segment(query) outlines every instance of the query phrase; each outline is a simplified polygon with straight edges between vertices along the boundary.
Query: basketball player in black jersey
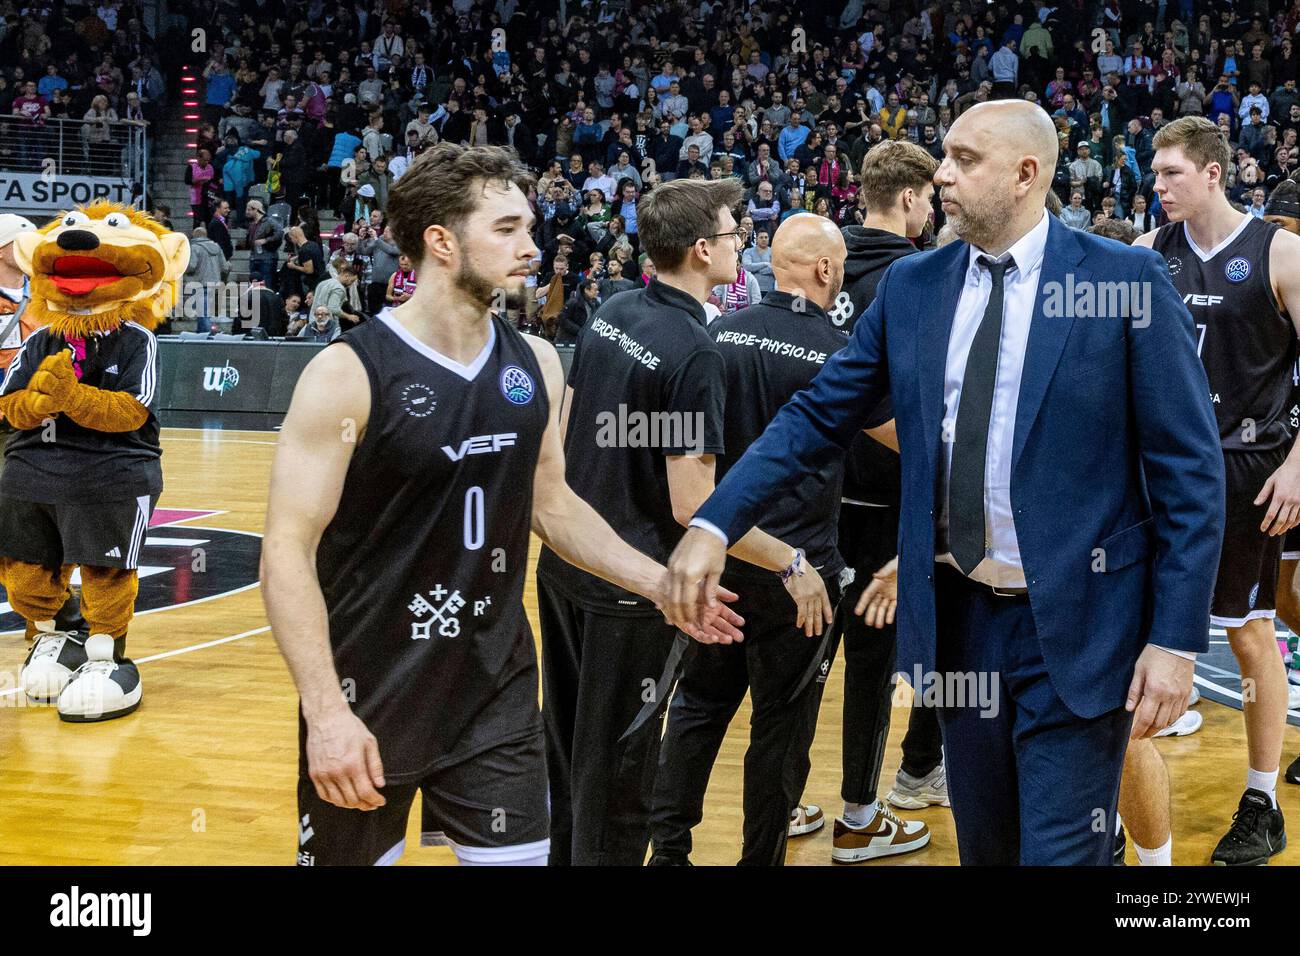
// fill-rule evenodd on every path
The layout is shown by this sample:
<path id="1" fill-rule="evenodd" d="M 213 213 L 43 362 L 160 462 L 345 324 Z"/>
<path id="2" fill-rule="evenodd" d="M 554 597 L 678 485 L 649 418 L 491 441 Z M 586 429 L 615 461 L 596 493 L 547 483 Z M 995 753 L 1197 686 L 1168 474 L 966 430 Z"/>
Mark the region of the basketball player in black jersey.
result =
<path id="1" fill-rule="evenodd" d="M 1273 623 L 1282 535 L 1300 520 L 1300 446 L 1293 447 L 1286 418 L 1296 351 L 1296 314 L 1300 312 L 1300 238 L 1231 207 L 1222 188 L 1230 150 L 1223 132 L 1203 117 L 1187 116 L 1162 127 L 1155 139 L 1156 191 L 1171 223 L 1137 240 L 1165 255 L 1171 276 L 1197 326 L 1199 353 L 1205 367 L 1225 455 L 1227 506 L 1224 540 L 1211 612 L 1211 624 L 1225 627 L 1242 675 L 1249 760 L 1246 788 L 1230 829 L 1213 852 L 1213 862 L 1222 865 L 1262 864 L 1286 846 L 1284 822 L 1275 797 L 1287 702 L 1286 674 L 1277 648 Z"/>
<path id="2" fill-rule="evenodd" d="M 411 300 L 350 331 L 311 362 L 298 381 L 273 465 L 262 569 L 267 614 L 300 693 L 299 864 L 389 864 L 402 853 L 410 803 L 423 793 L 422 842 L 449 844 L 462 864 L 545 864 L 549 848 L 547 790 L 534 644 L 521 600 L 531 529 L 566 559 L 658 603 L 662 567 L 624 543 L 565 483 L 558 424 L 561 366 L 550 344 L 518 334 L 500 315 L 519 298 L 535 247 L 527 192 L 532 178 L 509 149 L 442 144 L 413 164 L 389 197 L 390 222 L 399 248 L 419 265 L 420 284 Z M 727 610 L 698 638 L 725 641 L 737 636 L 738 616 Z"/>
<path id="3" fill-rule="evenodd" d="M 1300 634 L 1300 583 L 1297 579 L 1297 570 L 1300 566 L 1300 525 L 1285 534 L 1279 573 L 1277 615 L 1294 634 Z M 1268 196 L 1263 219 L 1292 234 L 1300 236 L 1300 185 L 1293 179 L 1287 179 L 1278 184 Z M 1292 371 L 1292 391 L 1288 405 L 1289 423 L 1293 436 L 1300 432 L 1300 358 Z M 1300 710 L 1300 660 L 1292 659 L 1288 687 L 1288 709 Z M 1300 756 L 1296 756 L 1285 771 L 1286 782 L 1300 785 Z"/>

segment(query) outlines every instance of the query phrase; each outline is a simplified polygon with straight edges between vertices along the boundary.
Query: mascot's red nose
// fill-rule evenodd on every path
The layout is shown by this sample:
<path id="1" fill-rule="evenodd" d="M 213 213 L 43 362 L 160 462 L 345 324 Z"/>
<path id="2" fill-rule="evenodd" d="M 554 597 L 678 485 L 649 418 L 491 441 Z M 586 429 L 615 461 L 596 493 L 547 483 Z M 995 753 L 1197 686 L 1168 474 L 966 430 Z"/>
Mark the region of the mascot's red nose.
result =
<path id="1" fill-rule="evenodd" d="M 54 260 L 52 272 L 49 277 L 58 290 L 66 295 L 85 295 L 102 286 L 116 281 L 122 277 L 120 271 L 111 263 L 96 257 L 72 255 L 59 257 Z"/>

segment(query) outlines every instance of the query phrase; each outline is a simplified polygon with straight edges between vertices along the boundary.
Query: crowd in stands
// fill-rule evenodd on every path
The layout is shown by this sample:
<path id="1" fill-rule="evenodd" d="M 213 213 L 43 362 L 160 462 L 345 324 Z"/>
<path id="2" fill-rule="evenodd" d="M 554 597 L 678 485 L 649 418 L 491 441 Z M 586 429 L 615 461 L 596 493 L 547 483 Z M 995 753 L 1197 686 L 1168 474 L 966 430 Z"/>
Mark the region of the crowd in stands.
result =
<path id="1" fill-rule="evenodd" d="M 44 171 L 47 157 L 53 156 L 60 165 L 56 171 L 101 174 L 115 168 L 126 138 L 124 123 L 148 125 L 168 103 L 167 85 L 159 64 L 157 44 L 145 29 L 142 0 L 92 0 L 86 3 L 60 2 L 20 6 L 10 2 L 0 4 L 0 135 L 0 167 L 22 171 Z M 62 134 L 62 141 L 54 134 L 57 121 L 74 121 L 80 125 Z"/>
<path id="2" fill-rule="evenodd" d="M 861 223 L 867 210 L 857 177 L 865 153 L 887 139 L 907 138 L 941 159 L 946 130 L 962 111 L 989 98 L 1020 97 L 1039 103 L 1057 123 L 1062 147 L 1053 185 L 1064 221 L 1083 230 L 1114 217 L 1147 229 L 1163 222 L 1151 166 L 1154 131 L 1179 115 L 1203 114 L 1223 126 L 1235 153 L 1225 179 L 1230 199 L 1259 215 L 1270 190 L 1300 164 L 1296 37 L 1300 0 L 1086 0 L 891 2 L 820 0 L 794 5 L 768 0 L 539 0 L 388 0 L 343 5 L 317 0 L 223 0 L 186 8 L 186 30 L 206 30 L 207 50 L 191 63 L 202 75 L 198 148 L 184 171 L 194 220 L 229 259 L 232 230 L 243 230 L 252 275 L 285 299 L 299 297 L 311 327 L 320 284 L 328 282 L 330 320 L 342 330 L 399 301 L 409 283 L 384 220 L 389 190 L 414 160 L 437 142 L 509 145 L 535 170 L 538 256 L 522 323 L 565 341 L 604 298 L 654 275 L 638 244 L 636 208 L 645 192 L 675 177 L 738 178 L 745 187 L 742 227 L 746 240 L 735 284 L 714 291 L 719 310 L 739 308 L 771 287 L 770 237 L 793 214 L 823 215 L 842 225 Z M 117 2 L 57 22 L 34 10 L 5 16 L 0 49 L 21 54 L 5 61 L 1 107 L 20 110 L 14 84 L 47 72 L 80 79 L 80 97 L 102 91 L 119 115 L 133 89 L 128 74 L 152 76 L 148 45 L 140 40 L 134 5 Z M 50 41 L 71 37 L 85 50 L 49 64 Z M 165 96 L 148 81 L 141 106 L 146 116 Z M 118 29 L 92 30 L 91 20 L 104 25 L 115 10 Z M 341 221 L 322 236 L 321 215 Z"/>

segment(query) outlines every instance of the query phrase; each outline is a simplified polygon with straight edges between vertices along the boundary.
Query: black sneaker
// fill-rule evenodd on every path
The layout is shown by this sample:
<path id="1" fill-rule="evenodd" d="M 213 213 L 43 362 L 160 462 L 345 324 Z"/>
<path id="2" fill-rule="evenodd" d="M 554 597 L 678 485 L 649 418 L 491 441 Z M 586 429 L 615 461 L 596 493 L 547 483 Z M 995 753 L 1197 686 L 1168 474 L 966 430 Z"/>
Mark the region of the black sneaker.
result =
<path id="1" fill-rule="evenodd" d="M 1289 766 L 1285 773 L 1285 779 L 1288 783 L 1300 785 L 1300 756 L 1297 756 Z"/>
<path id="2" fill-rule="evenodd" d="M 1220 841 L 1212 855 L 1212 864 L 1224 866 L 1266 865 L 1270 857 L 1282 851 L 1287 844 L 1282 811 L 1274 808 L 1268 794 L 1249 787 L 1243 794 L 1229 831 Z"/>
<path id="3" fill-rule="evenodd" d="M 1126 834 L 1121 824 L 1115 837 L 1114 844 L 1112 865 L 1117 866 L 1126 866 L 1125 858 L 1126 842 Z"/>

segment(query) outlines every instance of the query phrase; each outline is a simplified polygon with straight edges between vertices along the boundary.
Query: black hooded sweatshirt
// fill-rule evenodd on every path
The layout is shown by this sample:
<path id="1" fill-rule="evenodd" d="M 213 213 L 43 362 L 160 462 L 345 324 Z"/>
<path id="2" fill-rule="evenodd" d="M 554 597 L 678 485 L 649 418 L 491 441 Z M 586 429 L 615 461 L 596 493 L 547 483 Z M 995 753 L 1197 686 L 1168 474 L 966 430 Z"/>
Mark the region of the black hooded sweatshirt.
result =
<path id="1" fill-rule="evenodd" d="M 875 298 L 877 287 L 888 266 L 897 259 L 919 251 L 904 237 L 879 229 L 848 225 L 842 231 L 847 249 L 843 290 L 830 314 L 833 322 L 846 333 L 851 333 L 857 321 L 867 310 Z M 847 457 L 842 494 L 844 501 L 898 507 L 901 493 L 900 461 L 896 453 L 863 433 L 854 438 Z M 887 396 L 869 420 L 867 427 L 874 427 L 893 419 L 892 403 Z"/>

